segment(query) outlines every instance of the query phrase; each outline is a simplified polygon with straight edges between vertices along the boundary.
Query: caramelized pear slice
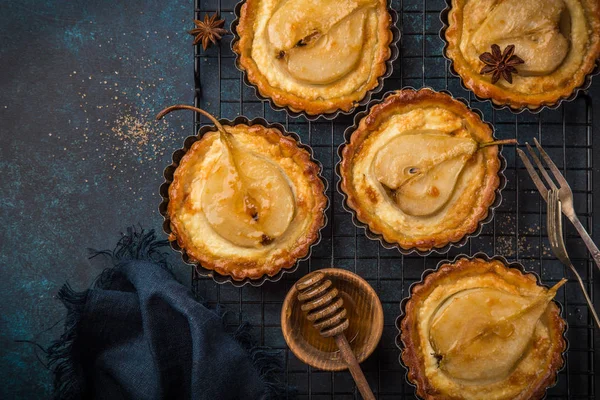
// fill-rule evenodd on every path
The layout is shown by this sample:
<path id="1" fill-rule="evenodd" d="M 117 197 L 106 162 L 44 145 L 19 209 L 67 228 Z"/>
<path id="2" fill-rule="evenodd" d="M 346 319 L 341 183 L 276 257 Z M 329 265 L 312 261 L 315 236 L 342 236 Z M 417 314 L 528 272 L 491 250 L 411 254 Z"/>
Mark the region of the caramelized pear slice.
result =
<path id="1" fill-rule="evenodd" d="M 519 75 L 546 75 L 552 72 L 563 62 L 569 51 L 569 41 L 560 30 L 565 26 L 564 18 L 570 19 L 564 0 L 504 0 L 495 6 L 473 36 L 473 43 L 480 54 L 489 50 L 492 44 L 497 44 L 502 48 L 511 44 L 515 44 L 515 54 L 524 60 L 524 64 L 518 66 Z"/>
<path id="2" fill-rule="evenodd" d="M 246 210 L 241 181 L 237 172 L 229 161 L 227 155 L 223 154 L 211 172 L 202 192 L 201 203 L 206 218 L 216 233 L 234 244 L 244 247 L 258 247 L 262 234 L 254 218 Z"/>
<path id="3" fill-rule="evenodd" d="M 305 46 L 295 47 L 288 51 L 287 68 L 290 74 L 295 78 L 301 81 L 312 84 L 326 84 L 334 82 L 347 75 L 355 66 L 360 59 L 364 38 L 367 9 L 360 9 L 349 16 L 333 27 L 326 35 L 322 35 L 317 39 Z"/>
<path id="4" fill-rule="evenodd" d="M 472 153 L 465 153 L 442 162 L 432 167 L 425 173 L 418 174 L 395 191 L 394 198 L 397 205 L 404 213 L 414 216 L 425 216 L 433 214 L 437 212 L 446 204 L 453 194 L 455 186 L 459 176 L 468 160 L 472 157 Z"/>
<path id="5" fill-rule="evenodd" d="M 374 0 L 330 0 L 326 1 L 320 0 L 288 0 L 275 11 L 268 23 L 268 35 L 270 43 L 278 50 L 289 50 L 305 38 L 315 34 L 324 35 L 335 25 L 359 8 L 373 4 Z"/>
<path id="6" fill-rule="evenodd" d="M 217 127 L 222 148 L 222 154 L 214 166 L 205 183 L 202 194 L 201 204 L 208 221 L 216 233 L 232 243 L 244 247 L 258 247 L 267 245 L 286 231 L 295 213 L 295 201 L 293 192 L 285 174 L 276 164 L 265 158 L 242 148 L 231 134 L 227 132 L 215 117 L 203 110 L 192 106 L 179 104 L 164 109 L 155 118 L 159 120 L 172 111 L 184 109 L 192 110 L 209 118 Z"/>
<path id="7" fill-rule="evenodd" d="M 216 233 L 232 243 L 244 247 L 262 247 L 285 232 L 294 215 L 294 196 L 286 178 L 278 166 L 263 157 L 250 152 L 233 151 L 237 154 L 227 154 L 227 148 L 223 146 L 224 152 L 205 183 L 202 195 L 202 207 L 209 223 Z M 236 170 L 231 161 L 234 156 L 238 167 Z M 252 198 L 253 204 L 248 208 L 248 198 Z"/>
<path id="8" fill-rule="evenodd" d="M 408 215 L 423 216 L 435 213 L 450 199 L 459 176 L 465 164 L 478 149 L 478 144 L 470 138 L 455 137 L 433 130 L 410 131 L 389 141 L 379 152 L 374 160 L 373 168 L 378 181 L 391 190 L 395 191 L 394 198 L 398 207 Z"/>
<path id="9" fill-rule="evenodd" d="M 395 203 L 405 214 L 415 216 L 427 216 L 438 212 L 448 201 L 452 196 L 460 175 L 466 164 L 480 148 L 491 146 L 516 143 L 515 139 L 478 143 L 470 137 L 457 137 L 434 130 L 412 130 L 393 138 L 378 152 L 373 161 L 372 167 L 377 180 L 390 191 Z"/>
<path id="10" fill-rule="evenodd" d="M 430 342 L 436 354 L 440 359 L 439 368 L 452 377 L 473 383 L 490 383 L 505 379 L 514 369 L 530 346 L 539 320 L 558 290 L 567 280 L 562 280 L 557 285 L 538 296 L 532 297 L 520 296 L 494 288 L 478 288 L 461 291 L 445 301 L 432 318 L 430 329 Z"/>
<path id="11" fill-rule="evenodd" d="M 478 150 L 478 144 L 470 138 L 459 138 L 434 130 L 415 130 L 404 133 L 393 138 L 379 151 L 374 160 L 374 171 L 378 180 L 387 187 L 393 190 L 397 189 L 409 180 L 425 173 L 435 166 L 450 159 L 467 154 L 472 155 Z"/>

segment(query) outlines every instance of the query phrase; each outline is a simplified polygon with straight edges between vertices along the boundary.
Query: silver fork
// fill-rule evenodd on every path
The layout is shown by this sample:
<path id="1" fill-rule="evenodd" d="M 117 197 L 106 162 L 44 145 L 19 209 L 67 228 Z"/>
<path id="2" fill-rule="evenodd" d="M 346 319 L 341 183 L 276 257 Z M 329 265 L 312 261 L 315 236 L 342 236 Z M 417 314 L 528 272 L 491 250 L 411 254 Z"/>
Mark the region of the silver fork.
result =
<path id="1" fill-rule="evenodd" d="M 558 191 L 560 200 L 562 205 L 562 211 L 574 226 L 591 254 L 598 269 L 600 270 L 600 251 L 581 223 L 576 214 L 573 205 L 573 193 L 568 183 L 557 167 L 536 139 L 534 137 L 534 142 L 542 158 L 558 182 L 559 188 L 558 188 L 529 144 L 526 143 L 527 149 L 545 180 L 548 184 L 550 189 L 555 189 Z M 517 148 L 517 151 L 524 164 L 536 187 L 544 200 L 547 200 L 548 190 L 540 178 L 535 169 L 523 151 Z"/>
<path id="2" fill-rule="evenodd" d="M 554 254 L 563 264 L 569 267 L 575 276 L 580 286 L 592 315 L 598 328 L 600 328 L 600 321 L 582 280 L 579 274 L 573 265 L 567 253 L 563 238 L 562 223 L 562 211 L 561 202 L 559 198 L 559 189 L 551 189 L 548 191 L 547 206 L 547 226 L 549 241 Z"/>

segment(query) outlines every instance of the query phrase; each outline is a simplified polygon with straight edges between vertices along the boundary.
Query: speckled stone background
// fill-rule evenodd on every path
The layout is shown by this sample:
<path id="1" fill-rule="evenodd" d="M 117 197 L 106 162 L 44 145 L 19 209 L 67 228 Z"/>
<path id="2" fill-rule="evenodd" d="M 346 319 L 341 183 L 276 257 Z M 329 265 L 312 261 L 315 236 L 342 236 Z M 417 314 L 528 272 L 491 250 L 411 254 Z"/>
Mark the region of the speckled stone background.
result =
<path id="1" fill-rule="evenodd" d="M 174 114 L 166 122 L 156 123 L 152 118 L 162 107 L 178 102 L 191 103 L 193 99 L 193 52 L 186 31 L 192 27 L 193 5 L 191 0 L 159 1 L 155 0 L 101 1 L 66 0 L 22 1 L 0 0 L 0 220 L 3 226 L 0 237 L 0 399 L 24 399 L 49 398 L 52 387 L 50 374 L 36 358 L 35 347 L 14 341 L 18 339 L 34 340 L 45 346 L 60 333 L 61 325 L 52 327 L 64 317 L 64 310 L 54 296 L 64 282 L 68 281 L 77 289 L 85 289 L 105 265 L 87 260 L 87 247 L 108 248 L 113 246 L 122 230 L 135 223 L 160 231 L 162 220 L 156 209 L 160 200 L 157 190 L 162 180 L 162 170 L 170 161 L 170 155 L 193 130 L 193 117 L 188 113 Z M 594 130 L 600 133 L 600 78 L 591 87 L 596 118 Z M 189 282 L 189 268 L 177 263 L 176 270 L 183 281 Z M 594 166 L 594 176 L 600 176 L 597 162 Z"/>
<path id="2" fill-rule="evenodd" d="M 51 375 L 36 358 L 33 345 L 14 343 L 14 339 L 31 339 L 46 345 L 60 333 L 61 326 L 42 333 L 64 317 L 64 309 L 54 297 L 61 285 L 67 280 L 77 289 L 85 289 L 105 265 L 87 260 L 87 247 L 111 248 L 127 225 L 138 224 L 161 231 L 161 218 L 157 210 L 160 199 L 157 193 L 164 167 L 169 164 L 172 151 L 192 132 L 193 117 L 187 113 L 170 116 L 165 123 L 155 123 L 152 118 L 162 107 L 178 102 L 192 103 L 193 99 L 193 50 L 187 30 L 192 29 L 193 3 L 189 0 L 158 1 L 4 0 L 0 2 L 0 171 L 0 221 L 4 224 L 0 237 L 0 399 L 22 399 L 49 398 L 51 391 Z M 189 283 L 190 268 L 181 266 L 178 270 Z"/>

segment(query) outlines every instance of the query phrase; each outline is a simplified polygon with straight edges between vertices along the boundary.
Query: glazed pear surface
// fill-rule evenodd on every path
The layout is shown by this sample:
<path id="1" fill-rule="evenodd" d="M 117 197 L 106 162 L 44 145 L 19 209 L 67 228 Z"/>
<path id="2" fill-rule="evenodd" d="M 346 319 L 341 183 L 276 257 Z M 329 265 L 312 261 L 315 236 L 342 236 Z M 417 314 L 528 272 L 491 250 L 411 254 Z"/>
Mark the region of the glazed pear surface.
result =
<path id="1" fill-rule="evenodd" d="M 312 114 L 333 112 L 338 109 L 348 110 L 370 90 L 377 85 L 377 78 L 385 72 L 385 62 L 390 55 L 389 45 L 392 39 L 390 28 L 390 18 L 386 0 L 248 0 L 242 9 L 238 33 L 241 39 L 233 47 L 240 56 L 240 65 L 249 72 L 248 77 L 252 84 L 256 84 L 263 95 L 271 97 L 276 104 Z"/>
<path id="2" fill-rule="evenodd" d="M 240 145 L 231 140 L 232 147 L 221 146 L 222 152 L 203 185 L 198 184 L 191 190 L 191 202 L 197 202 L 200 196 L 200 202 L 210 226 L 224 239 L 238 246 L 246 248 L 260 248 L 284 234 L 292 220 L 295 210 L 295 201 L 293 191 L 284 172 L 278 165 L 266 158 L 253 152 L 242 150 Z"/>
<path id="3" fill-rule="evenodd" d="M 420 396 L 427 399 L 494 399 L 498 400 L 521 399 L 539 399 L 556 378 L 556 373 L 562 364 L 562 353 L 566 346 L 562 335 L 565 325 L 553 300 L 557 291 L 567 280 L 562 280 L 549 290 L 538 285 L 534 276 L 522 274 L 518 269 L 507 268 L 499 260 L 461 259 L 454 264 L 446 264 L 415 288 L 406 306 L 406 315 L 402 323 L 402 340 L 405 346 L 402 357 L 409 368 L 409 379 L 417 385 Z"/>
<path id="4" fill-rule="evenodd" d="M 564 0 L 505 0 L 490 8 L 485 19 L 470 22 L 482 22 L 476 27 L 471 25 L 472 33 L 472 44 L 480 55 L 489 50 L 492 44 L 497 44 L 503 49 L 507 46 L 513 44 L 524 61 L 518 68 L 520 76 L 537 75 L 549 75 L 561 65 L 569 52 L 570 44 L 570 14 Z M 485 7 L 481 2 L 471 2 L 465 8 L 465 12 L 469 13 L 472 8 Z M 461 46 L 463 51 L 467 51 L 468 41 L 464 41 Z M 511 21 L 503 24 L 499 21 Z"/>
<path id="5" fill-rule="evenodd" d="M 279 131 L 261 126 L 236 125 L 224 127 L 224 132 L 209 132 L 193 145 L 183 158 L 175 173 L 170 189 L 169 215 L 178 241 L 191 258 L 224 275 L 232 275 L 235 279 L 258 278 L 264 274 L 273 275 L 280 270 L 292 266 L 298 258 L 305 256 L 310 246 L 316 239 L 324 221 L 323 210 L 328 200 L 323 194 L 324 186 L 318 175 L 319 167 L 310 160 L 310 155 L 290 138 L 282 136 Z"/>
<path id="6" fill-rule="evenodd" d="M 436 214 L 448 201 L 452 196 L 462 170 L 478 149 L 478 145 L 476 141 L 468 137 L 455 137 L 441 131 L 432 130 L 428 131 L 407 131 L 390 140 L 377 154 L 374 161 L 373 169 L 379 182 L 387 189 L 393 192 L 392 196 L 398 208 L 408 215 L 413 216 L 427 216 Z"/>
<path id="7" fill-rule="evenodd" d="M 497 104 L 508 104 L 514 108 L 528 107 L 535 108 L 556 103 L 559 99 L 569 96 L 573 90 L 582 84 L 587 74 L 591 72 L 600 53 L 600 3 L 596 0 L 454 0 L 449 15 L 449 27 L 445 34 L 448 42 L 447 54 L 454 62 L 454 67 L 462 78 L 465 85 L 481 97 L 490 98 Z M 498 45 L 502 50 L 511 45 L 515 46 L 514 53 L 525 62 L 516 66 L 518 72 L 512 75 L 512 84 L 503 78 L 492 84 L 491 75 L 480 75 L 483 66 L 480 55 L 490 51 L 493 44 Z"/>
<path id="8" fill-rule="evenodd" d="M 391 95 L 381 104 L 374 107 L 352 134 L 349 145 L 343 149 L 341 169 L 342 189 L 348 197 L 348 205 L 356 211 L 358 219 L 368 225 L 371 231 L 382 235 L 387 242 L 397 243 L 404 249 L 416 248 L 425 251 L 455 242 L 477 229 L 478 224 L 488 213 L 488 207 L 493 203 L 499 183 L 500 160 L 490 127 L 464 105 L 445 94 L 423 89 L 419 91 L 403 90 Z"/>

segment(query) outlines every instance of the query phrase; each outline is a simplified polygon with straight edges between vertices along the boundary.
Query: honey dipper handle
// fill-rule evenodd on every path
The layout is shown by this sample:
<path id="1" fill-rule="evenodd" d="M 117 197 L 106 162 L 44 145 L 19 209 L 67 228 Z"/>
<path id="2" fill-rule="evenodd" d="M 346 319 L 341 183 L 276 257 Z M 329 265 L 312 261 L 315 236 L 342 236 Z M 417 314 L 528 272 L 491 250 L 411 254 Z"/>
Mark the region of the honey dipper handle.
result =
<path id="1" fill-rule="evenodd" d="M 362 397 L 366 400 L 375 400 L 375 398 L 354 354 L 343 332 L 340 334 L 335 336 L 335 340 L 342 357 L 348 366 L 351 374 Z"/>

